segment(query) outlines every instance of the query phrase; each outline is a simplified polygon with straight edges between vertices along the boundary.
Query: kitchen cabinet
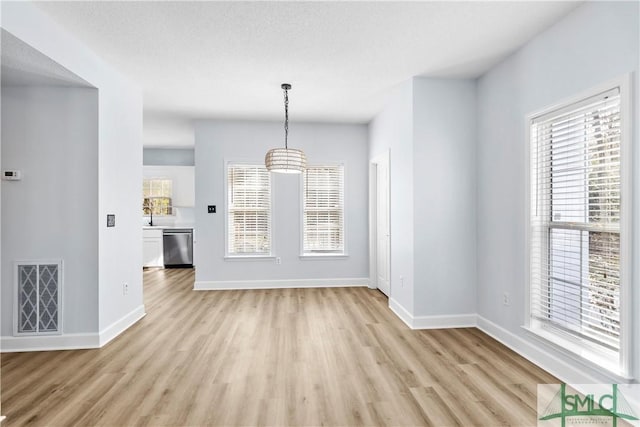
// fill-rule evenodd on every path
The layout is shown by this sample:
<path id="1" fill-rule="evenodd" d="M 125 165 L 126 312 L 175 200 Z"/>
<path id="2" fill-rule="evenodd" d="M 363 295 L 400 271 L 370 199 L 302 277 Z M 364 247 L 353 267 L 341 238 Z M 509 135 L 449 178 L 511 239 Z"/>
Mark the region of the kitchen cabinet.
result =
<path id="1" fill-rule="evenodd" d="M 164 267 L 163 250 L 163 233 L 162 229 L 149 229 L 145 228 L 143 231 L 143 267 Z"/>

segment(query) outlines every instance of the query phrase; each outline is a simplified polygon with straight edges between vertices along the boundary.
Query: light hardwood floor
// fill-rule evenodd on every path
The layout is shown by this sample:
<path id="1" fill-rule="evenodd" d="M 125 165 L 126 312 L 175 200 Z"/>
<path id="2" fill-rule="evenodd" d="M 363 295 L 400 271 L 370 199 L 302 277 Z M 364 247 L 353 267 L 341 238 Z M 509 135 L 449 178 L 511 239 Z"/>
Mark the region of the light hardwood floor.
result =
<path id="1" fill-rule="evenodd" d="M 143 274 L 147 316 L 101 350 L 93 350 L 5 354 L 2 358 L 2 410 L 8 418 L 1 427 L 28 425 L 82 426 L 99 425 L 203 426 L 207 425 L 340 426 L 364 425 L 485 426 L 509 425 L 535 426 L 536 384 L 559 381 L 478 330 L 470 329 L 411 331 L 387 308 L 387 299 L 380 292 L 362 288 L 303 289 L 193 292 L 193 270 L 148 270 Z"/>

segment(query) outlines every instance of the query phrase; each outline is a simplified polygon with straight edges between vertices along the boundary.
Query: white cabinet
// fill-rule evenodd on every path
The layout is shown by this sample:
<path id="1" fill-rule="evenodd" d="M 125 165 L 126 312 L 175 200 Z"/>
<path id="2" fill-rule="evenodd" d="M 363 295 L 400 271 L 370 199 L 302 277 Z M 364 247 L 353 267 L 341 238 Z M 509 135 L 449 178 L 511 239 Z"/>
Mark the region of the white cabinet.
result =
<path id="1" fill-rule="evenodd" d="M 163 233 L 162 229 L 143 229 L 143 267 L 160 267 L 164 266 L 163 253 Z"/>

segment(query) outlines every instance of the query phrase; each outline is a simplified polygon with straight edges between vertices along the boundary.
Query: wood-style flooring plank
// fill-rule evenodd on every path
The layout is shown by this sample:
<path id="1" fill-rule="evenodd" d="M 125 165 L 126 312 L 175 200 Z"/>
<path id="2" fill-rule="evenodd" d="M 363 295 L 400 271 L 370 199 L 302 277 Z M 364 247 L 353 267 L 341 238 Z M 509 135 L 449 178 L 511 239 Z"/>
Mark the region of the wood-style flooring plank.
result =
<path id="1" fill-rule="evenodd" d="M 386 296 L 366 288 L 336 288 L 223 291 L 193 291 L 194 273 L 191 269 L 144 270 L 144 287 L 147 316 L 102 349 L 70 351 L 3 354 L 2 361 L 2 409 L 7 418 L 2 427 L 31 425 L 76 426 L 386 426 L 535 426 L 536 384 L 559 381 L 475 328 L 462 329 L 410 331 L 390 310 Z"/>

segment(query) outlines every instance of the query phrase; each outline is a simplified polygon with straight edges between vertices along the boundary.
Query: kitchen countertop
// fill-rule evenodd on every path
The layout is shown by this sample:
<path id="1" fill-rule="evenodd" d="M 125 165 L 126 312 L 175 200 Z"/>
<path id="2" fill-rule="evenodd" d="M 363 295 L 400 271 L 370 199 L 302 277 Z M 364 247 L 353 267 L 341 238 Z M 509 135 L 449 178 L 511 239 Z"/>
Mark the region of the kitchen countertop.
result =
<path id="1" fill-rule="evenodd" d="M 195 227 L 191 224 L 186 224 L 182 225 L 153 225 L 155 226 L 143 225 L 142 229 L 146 230 L 151 230 L 156 229 L 160 230 L 167 229 L 192 229 Z"/>

